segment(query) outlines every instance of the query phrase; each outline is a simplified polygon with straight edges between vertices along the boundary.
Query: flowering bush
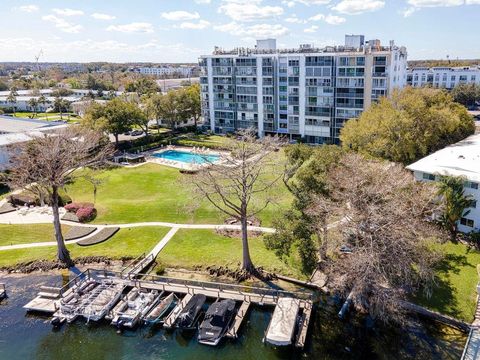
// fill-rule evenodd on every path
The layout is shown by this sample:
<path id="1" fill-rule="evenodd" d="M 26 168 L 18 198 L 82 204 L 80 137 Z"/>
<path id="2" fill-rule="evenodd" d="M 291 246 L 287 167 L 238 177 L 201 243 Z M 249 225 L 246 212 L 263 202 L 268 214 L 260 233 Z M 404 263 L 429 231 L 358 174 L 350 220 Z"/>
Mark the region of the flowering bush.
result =
<path id="1" fill-rule="evenodd" d="M 76 211 L 76 215 L 80 223 L 81 222 L 87 222 L 91 221 L 96 217 L 97 213 L 96 209 L 92 207 L 81 207 Z"/>
<path id="2" fill-rule="evenodd" d="M 92 208 L 95 206 L 91 203 L 81 203 L 73 202 L 64 206 L 65 210 L 69 211 L 70 212 L 76 213 L 79 209 L 84 208 Z"/>

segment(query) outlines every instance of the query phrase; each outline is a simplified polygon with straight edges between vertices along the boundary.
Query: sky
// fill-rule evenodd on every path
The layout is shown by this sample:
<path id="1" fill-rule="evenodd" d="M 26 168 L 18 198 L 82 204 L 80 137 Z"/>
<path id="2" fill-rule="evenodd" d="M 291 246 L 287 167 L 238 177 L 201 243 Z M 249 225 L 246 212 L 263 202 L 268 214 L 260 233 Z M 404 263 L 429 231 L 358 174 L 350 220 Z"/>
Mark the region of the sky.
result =
<path id="1" fill-rule="evenodd" d="M 0 61 L 35 61 L 35 57 L 42 51 L 39 61 L 60 62 L 84 62 L 97 61 L 120 62 L 196 62 L 201 54 L 210 54 L 216 45 L 229 50 L 235 47 L 253 47 L 256 39 L 277 38 L 277 47 L 296 47 L 300 44 L 312 44 L 318 47 L 343 44 L 345 34 L 364 34 L 366 39 L 379 39 L 386 45 L 390 39 L 407 48 L 410 59 L 480 58 L 480 0 L 194 0 L 36 0 L 24 1 L 2 0 L 2 23 L 0 27 Z"/>

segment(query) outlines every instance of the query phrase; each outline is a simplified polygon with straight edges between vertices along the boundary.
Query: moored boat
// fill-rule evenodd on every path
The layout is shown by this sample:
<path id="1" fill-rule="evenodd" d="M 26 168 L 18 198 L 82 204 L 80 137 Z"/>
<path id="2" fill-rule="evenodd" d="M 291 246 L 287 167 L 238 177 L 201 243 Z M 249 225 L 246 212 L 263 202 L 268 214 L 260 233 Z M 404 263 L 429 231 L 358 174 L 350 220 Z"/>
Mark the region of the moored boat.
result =
<path id="1" fill-rule="evenodd" d="M 182 329 L 193 329 L 201 313 L 201 310 L 206 300 L 206 296 L 202 294 L 195 294 L 186 305 L 181 312 L 175 322 L 175 327 Z"/>
<path id="2" fill-rule="evenodd" d="M 157 302 L 150 310 L 144 318 L 144 322 L 147 324 L 156 324 L 160 322 L 162 317 L 172 305 L 175 301 L 175 297 L 174 293 L 172 293 Z"/>
<path id="3" fill-rule="evenodd" d="M 199 343 L 213 346 L 217 345 L 228 330 L 234 318 L 235 312 L 235 301 L 228 299 L 213 303 L 208 309 L 202 322 L 199 328 L 199 332 L 198 339 Z"/>

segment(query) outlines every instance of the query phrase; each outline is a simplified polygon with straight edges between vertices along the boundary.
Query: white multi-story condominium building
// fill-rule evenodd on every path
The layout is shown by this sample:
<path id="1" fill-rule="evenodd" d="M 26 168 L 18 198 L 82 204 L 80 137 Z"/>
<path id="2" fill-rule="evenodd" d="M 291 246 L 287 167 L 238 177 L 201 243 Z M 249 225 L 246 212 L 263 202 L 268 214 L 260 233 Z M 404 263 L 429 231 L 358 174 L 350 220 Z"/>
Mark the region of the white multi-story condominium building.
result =
<path id="1" fill-rule="evenodd" d="M 146 75 L 150 75 L 158 77 L 163 76 L 171 76 L 176 75 L 184 77 L 191 77 L 193 70 L 191 67 L 141 67 L 134 70 L 137 72 Z"/>
<path id="2" fill-rule="evenodd" d="M 216 47 L 212 55 L 201 56 L 199 62 L 201 69 L 202 112 L 206 123 L 215 133 L 226 133 L 245 128 L 255 128 L 260 136 L 267 134 L 288 134 L 293 140 L 302 138 L 311 143 L 327 143 L 338 142 L 339 132 L 345 122 L 349 119 L 357 117 L 379 97 L 388 95 L 395 88 L 403 88 L 406 84 L 406 74 L 407 54 L 405 47 L 397 47 L 392 41 L 389 46 L 381 46 L 379 39 L 364 42 L 364 37 L 360 35 L 346 35 L 346 46 L 328 47 L 320 49 L 307 45 L 302 45 L 297 49 L 276 49 L 275 39 L 258 41 L 255 49 L 238 48 L 228 52 Z"/>
<path id="3" fill-rule="evenodd" d="M 416 87 L 430 86 L 440 88 L 452 89 L 456 86 L 460 84 L 473 83 L 480 84 L 480 67 L 434 67 L 430 68 L 422 67 L 407 70 L 407 84 Z"/>
<path id="4" fill-rule="evenodd" d="M 432 154 L 408 166 L 407 169 L 411 170 L 418 181 L 433 181 L 438 180 L 439 176 L 459 176 L 464 177 L 465 181 L 464 187 L 465 193 L 471 195 L 474 200 L 473 206 L 465 211 L 465 214 L 459 222 L 458 226 L 459 230 L 463 232 L 480 231 L 480 133 L 469 137 L 455 144 L 451 145 Z"/>

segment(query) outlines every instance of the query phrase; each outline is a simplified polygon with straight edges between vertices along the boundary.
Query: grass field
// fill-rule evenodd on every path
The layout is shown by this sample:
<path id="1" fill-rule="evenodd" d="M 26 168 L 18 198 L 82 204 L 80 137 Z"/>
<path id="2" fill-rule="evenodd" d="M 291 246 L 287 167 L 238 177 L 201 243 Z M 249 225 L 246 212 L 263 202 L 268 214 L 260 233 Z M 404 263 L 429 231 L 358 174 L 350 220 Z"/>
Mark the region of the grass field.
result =
<path id="1" fill-rule="evenodd" d="M 77 115 L 73 113 L 63 113 L 62 116 L 58 113 L 36 113 L 36 114 L 32 112 L 19 112 L 17 111 L 14 116 L 14 117 L 25 118 L 40 119 L 38 120 L 56 121 L 61 120 L 72 122 L 76 121 L 79 119 L 78 115 Z"/>
<path id="2" fill-rule="evenodd" d="M 190 175 L 181 174 L 177 169 L 155 164 L 148 164 L 135 168 L 117 168 L 94 174 L 103 181 L 97 191 L 97 197 L 95 205 L 98 211 L 98 215 L 94 223 L 118 223 L 158 221 L 185 223 L 209 223 L 216 224 L 223 223 L 226 216 L 222 214 L 206 201 L 197 201 L 193 199 L 192 191 L 183 180 Z M 271 225 L 273 217 L 282 209 L 286 209 L 290 204 L 291 196 L 280 181 L 274 190 L 278 203 L 270 206 L 258 215 L 265 227 Z M 93 187 L 87 181 L 81 179 L 67 187 L 67 191 L 74 201 L 84 201 L 93 202 Z"/>
<path id="3" fill-rule="evenodd" d="M 0 224 L 0 246 L 1 246 L 30 243 L 35 242 L 45 242 L 54 241 L 54 229 L 52 224 L 37 224 L 33 226 L 25 225 L 8 225 Z M 62 228 L 64 234 L 69 230 L 69 226 L 63 225 Z"/>
<path id="4" fill-rule="evenodd" d="M 476 291 L 476 286 L 479 280 L 476 267 L 480 262 L 480 252 L 459 243 L 455 244 L 449 242 L 439 246 L 445 257 L 439 269 L 437 279 L 437 283 L 430 298 L 421 295 L 414 300 L 416 302 L 438 312 L 471 322 L 475 312 L 477 292 Z"/>
<path id="5" fill-rule="evenodd" d="M 205 267 L 209 265 L 220 266 L 226 267 L 234 270 L 238 269 L 241 263 L 242 255 L 242 247 L 240 238 L 228 237 L 223 236 L 216 233 L 212 230 L 200 230 L 180 229 L 161 252 L 158 258 L 166 267 L 193 269 L 199 266 Z M 273 252 L 266 249 L 264 245 L 262 237 L 250 237 L 249 242 L 249 246 L 252 260 L 256 267 L 260 266 L 267 270 L 297 277 L 303 277 L 297 266 L 298 262 L 294 258 L 289 259 L 289 263 L 287 264 L 278 259 Z"/>
<path id="6" fill-rule="evenodd" d="M 162 239 L 169 230 L 169 228 L 157 227 L 144 227 L 142 228 L 128 228 L 122 229 L 112 238 L 101 244 L 84 247 L 75 244 L 71 244 L 67 246 L 71 253 L 72 258 L 84 256 L 106 256 L 113 259 L 128 256 L 133 257 L 137 257 L 143 253 L 148 252 Z M 27 261 L 38 260 L 54 260 L 56 256 L 56 246 L 48 247 L 31 248 L 0 251 L 0 266 L 10 266 Z M 25 227 L 24 232 L 29 232 L 38 239 L 42 229 L 36 230 L 24 225 L 21 225 Z M 50 241 L 51 239 L 45 241 Z"/>
<path id="7" fill-rule="evenodd" d="M 180 229 L 159 255 L 158 260 L 167 267 L 192 269 L 198 266 L 224 266 L 233 270 L 238 269 L 242 254 L 241 239 L 224 237 L 211 230 L 194 230 Z M 127 256 L 136 257 L 151 250 L 166 234 L 171 229 L 162 227 L 143 227 L 141 228 L 128 228 L 122 229 L 110 239 L 103 243 L 97 245 L 82 247 L 75 244 L 68 245 L 72 258 L 84 256 L 106 256 L 113 259 Z M 302 277 L 301 273 L 296 266 L 296 259 L 290 259 L 288 264 L 281 261 L 270 251 L 265 248 L 261 237 L 252 237 L 249 242 L 252 259 L 256 266 L 261 266 L 268 270 L 291 276 Z M 0 266 L 12 266 L 19 263 L 35 260 L 54 260 L 56 256 L 56 246 L 0 251 Z M 15 226 L 15 232 L 25 237 L 28 234 L 40 242 L 40 233 L 46 233 L 44 241 L 50 241 L 53 231 L 51 225 L 46 225 L 36 229 L 23 225 Z"/>

